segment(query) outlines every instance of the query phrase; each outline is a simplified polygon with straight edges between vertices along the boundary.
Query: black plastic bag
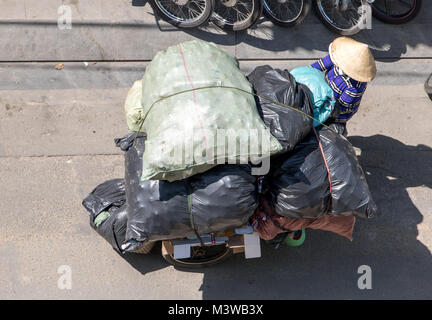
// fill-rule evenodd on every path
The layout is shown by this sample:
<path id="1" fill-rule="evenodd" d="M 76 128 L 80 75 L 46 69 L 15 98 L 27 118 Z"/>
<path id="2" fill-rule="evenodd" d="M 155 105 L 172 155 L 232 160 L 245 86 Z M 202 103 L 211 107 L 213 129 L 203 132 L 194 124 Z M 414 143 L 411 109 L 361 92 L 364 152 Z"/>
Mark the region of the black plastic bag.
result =
<path id="1" fill-rule="evenodd" d="M 115 138 L 114 141 L 117 147 L 118 147 L 123 151 L 128 151 L 129 149 L 132 145 L 137 134 L 141 136 L 145 136 L 145 134 L 144 133 L 140 133 L 132 132 L 128 134 L 121 138 Z"/>
<path id="2" fill-rule="evenodd" d="M 291 151 L 276 158 L 271 160 L 271 171 L 268 179 L 270 202 L 278 214 L 288 217 L 295 218 L 318 218 L 324 214 L 330 201 L 329 182 L 327 172 L 321 152 L 315 134 L 311 133 Z"/>
<path id="3" fill-rule="evenodd" d="M 333 122 L 329 122 L 331 123 L 327 123 L 328 127 L 335 132 L 339 134 L 344 136 L 345 138 L 347 135 L 347 133 L 346 124 Z"/>
<path id="4" fill-rule="evenodd" d="M 113 179 L 105 182 L 96 187 L 82 202 L 83 206 L 87 209 L 90 214 L 90 225 L 104 238 L 110 243 L 115 250 L 122 252 L 121 246 L 125 239 L 127 223 L 127 219 L 125 185 L 124 179 Z M 95 224 L 95 220 L 103 211 L 108 212 L 109 216 L 97 225 Z"/>
<path id="5" fill-rule="evenodd" d="M 126 182 L 126 195 L 128 206 L 128 224 L 125 244 L 123 248 L 127 251 L 135 250 L 137 246 L 136 242 L 154 241 L 181 238 L 194 235 L 225 230 L 245 224 L 257 206 L 257 198 L 255 193 L 256 179 L 250 172 L 251 168 L 247 165 L 220 165 L 204 173 L 195 175 L 187 179 L 171 182 L 160 180 L 140 181 L 142 166 L 142 156 L 145 145 L 145 137 L 139 135 L 125 154 Z M 125 145 L 127 140 L 132 141 L 132 138 L 124 137 L 117 142 Z"/>
<path id="6" fill-rule="evenodd" d="M 296 82 L 293 76 L 286 70 L 274 69 L 267 65 L 256 68 L 247 76 L 252 85 L 256 93 L 260 96 L 288 105 L 297 109 L 310 116 L 313 116 L 313 102 L 310 90 L 307 86 Z M 270 130 L 272 135 L 278 139 L 285 151 L 290 151 L 302 140 L 308 135 L 312 127 L 313 122 L 310 118 L 299 112 L 283 106 L 273 103 L 266 99 L 261 98 L 257 98 L 257 106 L 264 122 Z"/>
<path id="7" fill-rule="evenodd" d="M 339 215 L 353 215 L 364 218 L 371 218 L 377 213 L 377 206 L 373 200 L 363 171 L 358 160 L 353 147 L 349 141 L 344 137 L 327 128 L 323 128 L 319 131 L 319 135 L 330 173 L 331 181 L 331 210 L 328 214 Z"/>
<path id="8" fill-rule="evenodd" d="M 377 209 L 369 190 L 365 176 L 356 156 L 352 145 L 342 136 L 327 128 L 314 131 L 292 151 L 276 158 L 272 162 L 272 168 L 269 179 L 269 197 L 272 205 L 278 214 L 288 217 L 299 218 L 316 218 L 325 214 L 338 215 L 352 215 L 364 218 L 371 217 L 376 213 Z"/>

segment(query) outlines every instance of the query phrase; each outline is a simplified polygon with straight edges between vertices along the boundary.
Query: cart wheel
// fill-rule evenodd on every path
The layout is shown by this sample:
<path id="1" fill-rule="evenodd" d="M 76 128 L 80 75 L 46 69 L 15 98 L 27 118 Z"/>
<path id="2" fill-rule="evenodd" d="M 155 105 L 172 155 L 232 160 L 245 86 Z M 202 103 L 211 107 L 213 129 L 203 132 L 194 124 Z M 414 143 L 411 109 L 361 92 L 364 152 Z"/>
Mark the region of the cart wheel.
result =
<path id="1" fill-rule="evenodd" d="M 285 239 L 285 243 L 289 246 L 295 247 L 300 246 L 304 243 L 306 236 L 305 229 L 301 229 L 301 230 L 296 231 L 289 234 L 287 238 Z"/>
<path id="2" fill-rule="evenodd" d="M 143 244 L 140 248 L 134 251 L 132 251 L 132 253 L 143 254 L 149 254 L 154 246 L 156 242 L 152 241 L 151 242 L 147 242 Z"/>
<path id="3" fill-rule="evenodd" d="M 171 241 L 162 241 L 162 254 L 163 258 L 171 264 L 178 267 L 185 268 L 200 268 L 212 266 L 217 264 L 225 260 L 231 256 L 233 252 L 226 244 L 203 246 L 205 247 L 191 247 L 191 257 L 184 259 L 175 259 L 173 255 L 173 247 Z"/>

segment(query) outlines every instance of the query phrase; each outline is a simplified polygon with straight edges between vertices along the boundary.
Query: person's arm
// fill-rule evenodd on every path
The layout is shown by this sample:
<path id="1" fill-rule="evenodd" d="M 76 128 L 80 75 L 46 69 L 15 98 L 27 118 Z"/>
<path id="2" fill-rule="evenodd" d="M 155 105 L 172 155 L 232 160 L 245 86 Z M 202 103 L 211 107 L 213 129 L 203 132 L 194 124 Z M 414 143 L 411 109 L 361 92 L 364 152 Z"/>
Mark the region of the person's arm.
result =
<path id="1" fill-rule="evenodd" d="M 326 71 L 332 68 L 333 67 L 333 63 L 331 60 L 329 55 L 328 55 L 321 59 L 320 59 L 311 65 L 312 67 L 321 71 Z"/>
<path id="2" fill-rule="evenodd" d="M 349 87 L 344 90 L 338 99 L 339 105 L 339 112 L 338 119 L 343 120 L 347 120 L 351 118 L 357 111 L 359 107 L 360 103 L 366 87 Z"/>

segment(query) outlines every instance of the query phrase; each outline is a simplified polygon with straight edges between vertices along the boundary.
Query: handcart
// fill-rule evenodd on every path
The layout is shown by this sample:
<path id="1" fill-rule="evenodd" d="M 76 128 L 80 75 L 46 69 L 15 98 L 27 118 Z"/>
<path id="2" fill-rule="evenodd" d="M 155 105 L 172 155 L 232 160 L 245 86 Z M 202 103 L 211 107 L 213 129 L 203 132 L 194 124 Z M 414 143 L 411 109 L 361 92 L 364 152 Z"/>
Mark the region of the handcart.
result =
<path id="1" fill-rule="evenodd" d="M 246 225 L 239 228 L 213 234 L 202 235 L 200 241 L 195 237 L 171 240 L 165 240 L 161 241 L 161 252 L 164 259 L 171 264 L 177 267 L 184 268 L 199 268 L 212 266 L 224 261 L 235 254 L 244 254 L 246 259 L 261 257 L 261 241 L 258 234 L 254 232 L 250 225 Z M 305 241 L 305 231 L 303 230 L 282 233 L 272 240 L 264 242 L 277 248 L 283 243 L 293 246 L 299 246 Z M 141 253 L 148 254 L 157 242 L 150 242 L 143 245 L 136 253 Z"/>

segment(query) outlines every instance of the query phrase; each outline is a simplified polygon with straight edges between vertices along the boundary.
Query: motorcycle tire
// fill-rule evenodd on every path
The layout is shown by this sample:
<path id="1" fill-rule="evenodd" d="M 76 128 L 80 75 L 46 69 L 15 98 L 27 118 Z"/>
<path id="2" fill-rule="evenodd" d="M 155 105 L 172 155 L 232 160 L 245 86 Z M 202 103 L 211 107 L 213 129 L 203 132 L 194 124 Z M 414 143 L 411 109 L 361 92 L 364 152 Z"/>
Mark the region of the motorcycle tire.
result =
<path id="1" fill-rule="evenodd" d="M 214 24 L 223 29 L 229 31 L 241 31 L 251 27 L 258 21 L 261 16 L 263 9 L 263 0 L 217 0 L 215 4 L 214 11 L 211 19 Z M 239 12 L 240 9 L 247 10 L 247 12 L 243 13 L 245 18 L 240 20 L 236 19 L 232 16 L 230 14 L 235 12 Z M 238 17 L 238 14 L 235 15 Z"/>
<path id="2" fill-rule="evenodd" d="M 198 27 L 206 23 L 211 17 L 215 4 L 215 0 L 150 0 L 151 6 L 156 14 L 165 21 L 179 28 L 189 29 Z"/>
<path id="3" fill-rule="evenodd" d="M 425 82 L 424 87 L 426 93 L 429 97 L 431 101 L 432 99 L 432 74 L 430 74 L 428 78 Z"/>
<path id="4" fill-rule="evenodd" d="M 314 0 L 314 8 L 319 18 L 327 28 L 333 32 L 337 33 L 344 36 L 349 36 L 354 35 L 360 32 L 364 29 L 364 25 L 366 17 L 364 15 L 371 11 L 371 7 L 366 0 L 351 0 L 350 3 L 355 2 L 353 8 L 355 7 L 358 15 L 358 9 L 363 5 L 365 9 L 359 17 L 358 21 L 354 24 L 342 24 L 342 22 L 335 21 L 327 15 L 326 9 L 328 10 L 332 3 L 334 3 L 334 0 Z M 339 16 L 347 16 L 347 14 L 341 12 Z"/>
<path id="5" fill-rule="evenodd" d="M 308 14 L 310 10 L 311 6 L 311 0 L 263 0 L 263 12 L 266 17 L 275 24 L 284 27 L 293 27 L 298 25 L 302 23 Z M 293 15 L 283 15 L 282 11 L 289 6 L 289 4 L 294 2 L 294 1 L 298 2 L 300 5 L 297 10 L 293 11 Z"/>
<path id="6" fill-rule="evenodd" d="M 386 9 L 386 5 L 382 6 L 380 4 L 384 1 L 380 0 L 376 0 L 371 4 L 373 16 L 379 20 L 391 24 L 403 24 L 408 22 L 412 20 L 417 16 L 421 9 L 422 5 L 422 0 L 412 0 L 412 6 L 407 11 L 399 13 L 394 12 L 390 12 Z"/>

